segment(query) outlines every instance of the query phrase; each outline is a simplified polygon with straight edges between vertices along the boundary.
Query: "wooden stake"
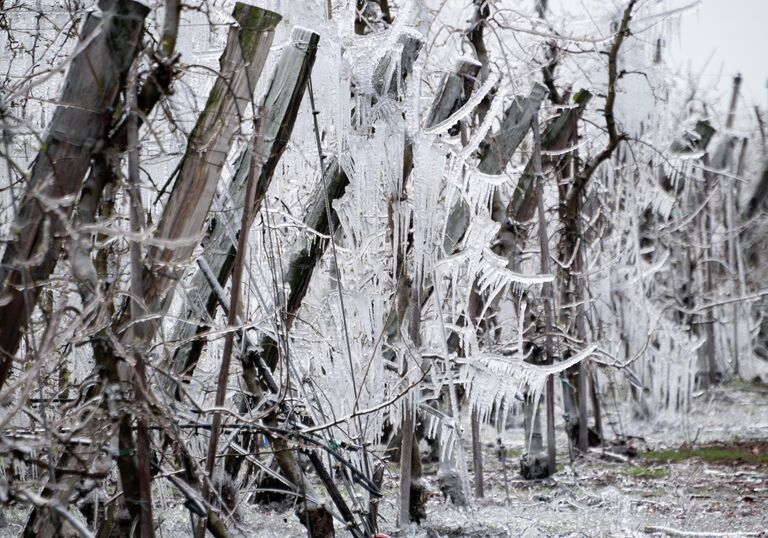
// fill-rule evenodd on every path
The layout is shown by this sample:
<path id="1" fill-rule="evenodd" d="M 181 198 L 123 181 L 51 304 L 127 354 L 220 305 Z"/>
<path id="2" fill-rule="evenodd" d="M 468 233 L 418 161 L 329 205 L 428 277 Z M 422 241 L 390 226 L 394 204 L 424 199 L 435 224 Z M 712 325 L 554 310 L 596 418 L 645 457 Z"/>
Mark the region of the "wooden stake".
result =
<path id="1" fill-rule="evenodd" d="M 536 113 L 531 124 L 533 133 L 534 145 L 533 159 L 535 179 L 535 193 L 538 210 L 538 218 L 541 259 L 541 269 L 543 274 L 550 274 L 548 235 L 544 204 L 542 163 L 541 162 L 541 142 L 538 124 L 538 113 Z M 548 376 L 547 381 L 546 401 L 547 423 L 547 449 L 549 472 L 553 475 L 556 471 L 556 456 L 554 414 L 554 376 Z M 542 288 L 542 297 L 544 301 L 545 321 L 545 345 L 546 363 L 551 364 L 554 360 L 554 344 L 553 340 L 554 324 L 553 303 L 554 303 L 552 282 L 545 282 Z"/>
<path id="2" fill-rule="evenodd" d="M 120 85 L 136 54 L 140 35 L 149 8 L 135 0 L 112 0 L 104 2 L 101 14 L 89 13 L 83 26 L 81 44 L 88 43 L 71 60 L 60 98 L 39 153 L 33 165 L 27 189 L 17 210 L 11 236 L 0 265 L 0 389 L 8 378 L 21 337 L 22 329 L 32 312 L 42 288 L 36 284 L 50 276 L 58 260 L 65 231 L 63 226 L 73 207 L 71 203 L 58 205 L 54 211 L 45 204 L 46 199 L 60 200 L 78 195 L 93 153 L 106 136 L 110 126 L 111 108 L 115 103 Z"/>

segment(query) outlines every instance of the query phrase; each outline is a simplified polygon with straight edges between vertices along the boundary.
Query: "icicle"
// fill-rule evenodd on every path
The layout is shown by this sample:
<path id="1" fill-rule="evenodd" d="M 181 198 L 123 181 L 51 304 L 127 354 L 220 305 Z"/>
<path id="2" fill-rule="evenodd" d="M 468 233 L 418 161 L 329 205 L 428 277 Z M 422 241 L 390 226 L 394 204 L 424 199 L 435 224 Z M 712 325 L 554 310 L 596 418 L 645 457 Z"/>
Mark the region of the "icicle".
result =
<path id="1" fill-rule="evenodd" d="M 476 108 L 495 85 L 499 82 L 500 78 L 498 74 L 492 73 L 478 90 L 469 98 L 465 104 L 443 121 L 429 128 L 424 129 L 424 133 L 430 135 L 436 135 L 445 133 L 454 125 L 458 122 L 464 119 Z"/>

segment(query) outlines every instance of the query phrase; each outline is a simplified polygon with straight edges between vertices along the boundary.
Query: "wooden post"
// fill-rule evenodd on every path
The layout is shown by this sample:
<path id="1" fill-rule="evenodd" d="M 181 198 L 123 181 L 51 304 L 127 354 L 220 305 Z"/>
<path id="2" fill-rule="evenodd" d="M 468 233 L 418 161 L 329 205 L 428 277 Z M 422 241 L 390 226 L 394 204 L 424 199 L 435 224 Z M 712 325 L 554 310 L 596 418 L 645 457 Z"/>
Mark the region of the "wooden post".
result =
<path id="1" fill-rule="evenodd" d="M 275 29 L 281 18 L 279 14 L 238 2 L 233 9 L 233 17 L 237 23 L 230 28 L 226 46 L 220 60 L 220 74 L 211 90 L 206 104 L 190 136 L 185 155 L 179 166 L 179 173 L 158 225 L 156 237 L 166 245 L 153 245 L 149 250 L 144 282 L 144 299 L 150 314 L 156 313 L 166 308 L 173 296 L 173 289 L 194 249 L 205 223 L 228 152 L 245 114 L 254 106 L 252 99 L 256 84 L 266 62 L 272 43 Z M 149 339 L 155 333 L 157 321 L 148 332 Z"/>
<path id="2" fill-rule="evenodd" d="M 470 96 L 480 69 L 479 63 L 462 58 L 454 72 L 446 74 L 441 83 L 441 89 L 431 107 L 425 124 L 426 128 L 432 127 L 451 116 Z"/>
<path id="3" fill-rule="evenodd" d="M 541 142 L 538 124 L 538 114 L 535 114 L 531 124 L 533 133 L 534 145 L 533 157 L 535 180 L 535 190 L 538 212 L 538 223 L 542 274 L 550 274 L 549 251 L 547 227 L 544 203 L 543 182 L 544 182 L 541 159 Z M 547 450 L 549 471 L 551 475 L 556 472 L 556 454 L 554 420 L 554 376 L 550 375 L 547 379 L 546 404 L 547 424 Z M 551 282 L 544 282 L 542 293 L 544 302 L 545 320 L 545 344 L 546 364 L 554 363 L 554 344 L 553 340 L 554 322 L 553 306 L 554 308 L 553 286 Z"/>
<path id="4" fill-rule="evenodd" d="M 144 20 L 150 9 L 143 4 L 133 0 L 102 0 L 100 14 L 89 13 L 83 26 L 81 43 L 86 45 L 71 60 L 59 102 L 31 171 L 27 189 L 20 204 L 0 266 L 0 382 L 0 389 L 8 378 L 24 327 L 32 313 L 41 289 L 39 283 L 50 276 L 58 260 L 65 231 L 64 222 L 71 213 L 73 204 L 62 201 L 79 193 L 93 153 L 106 137 L 111 121 L 111 109 L 118 95 L 120 84 L 135 57 Z M 55 208 L 48 206 L 47 200 L 58 202 Z"/>
<path id="5" fill-rule="evenodd" d="M 316 55 L 319 36 L 307 30 L 297 28 L 292 31 L 289 46 L 284 49 L 276 68 L 274 76 L 262 104 L 264 111 L 264 133 L 262 151 L 265 160 L 255 186 L 255 194 L 247 225 L 251 225 L 271 182 L 274 172 L 290 138 Z M 212 220 L 205 244 L 217 246 L 213 249 L 206 249 L 204 258 L 223 287 L 230 276 L 237 248 L 227 229 L 238 229 L 244 202 L 246 180 L 251 160 L 250 148 L 245 148 L 238 159 L 236 172 L 228 189 L 232 207 L 231 213 L 220 213 Z M 185 342 L 176 350 L 167 367 L 168 371 L 181 375 L 191 376 L 203 349 L 204 341 L 194 340 L 194 336 L 206 330 L 205 326 L 190 321 L 197 317 L 196 313 L 202 310 L 213 316 L 217 306 L 215 294 L 202 272 L 198 271 L 193 277 L 189 297 L 192 304 L 174 330 L 174 340 Z M 176 378 L 167 378 L 164 384 L 166 392 L 178 397 Z M 330 182 L 338 189 L 338 182 L 335 174 Z M 326 212 L 322 206 L 321 211 L 313 213 L 313 217 Z M 306 224 L 311 227 L 318 223 L 313 221 Z M 342 174 L 345 187 L 347 177 Z M 340 171 L 337 165 L 334 170 Z"/>

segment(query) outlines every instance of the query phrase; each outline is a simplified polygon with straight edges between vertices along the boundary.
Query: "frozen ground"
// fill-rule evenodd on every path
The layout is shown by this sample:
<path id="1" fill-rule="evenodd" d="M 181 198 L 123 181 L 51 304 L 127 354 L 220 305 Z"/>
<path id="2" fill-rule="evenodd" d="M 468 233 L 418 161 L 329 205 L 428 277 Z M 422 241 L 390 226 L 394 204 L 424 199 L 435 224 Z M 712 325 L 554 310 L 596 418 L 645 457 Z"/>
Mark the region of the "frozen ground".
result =
<path id="1" fill-rule="evenodd" d="M 436 493 L 428 503 L 428 518 L 422 525 L 398 532 L 395 527 L 398 471 L 394 466 L 385 479 L 386 499 L 381 508 L 383 519 L 381 530 L 392 536 L 435 537 L 572 536 L 768 536 L 768 387 L 740 385 L 712 390 L 695 397 L 692 412 L 682 421 L 671 416 L 657 418 L 649 422 L 625 420 L 623 426 L 626 433 L 642 438 L 634 441 L 639 451 L 677 449 L 684 443 L 695 448 L 719 443 L 726 455 L 724 461 L 711 461 L 692 457 L 668 462 L 663 455 L 653 458 L 641 456 L 628 462 L 605 461 L 597 451 L 571 464 L 565 443 L 559 449 L 559 473 L 544 481 L 525 481 L 519 478 L 516 467 L 523 444 L 522 432 L 516 428 L 506 431 L 504 439 L 510 453 L 507 462 L 507 498 L 503 469 L 494 444 L 487 444 L 484 457 L 486 488 L 486 499 L 475 500 L 471 509 L 459 510 L 443 501 L 433 476 L 427 476 Z M 242 505 L 241 510 L 243 518 L 238 535 L 263 538 L 302 537 L 307 535 L 288 506 L 261 507 Z M 161 524 L 160 535 L 166 538 L 188 536 L 190 527 L 187 511 L 178 504 L 171 491 L 156 496 Z M 9 526 L 0 530 L 0 537 L 17 536 L 25 514 L 16 508 L 6 512 Z M 749 461 L 733 461 L 739 454 L 746 454 Z M 493 439 L 495 432 L 487 429 L 485 439 Z M 734 458 L 727 456 L 735 446 Z M 428 464 L 424 471 L 434 471 Z"/>

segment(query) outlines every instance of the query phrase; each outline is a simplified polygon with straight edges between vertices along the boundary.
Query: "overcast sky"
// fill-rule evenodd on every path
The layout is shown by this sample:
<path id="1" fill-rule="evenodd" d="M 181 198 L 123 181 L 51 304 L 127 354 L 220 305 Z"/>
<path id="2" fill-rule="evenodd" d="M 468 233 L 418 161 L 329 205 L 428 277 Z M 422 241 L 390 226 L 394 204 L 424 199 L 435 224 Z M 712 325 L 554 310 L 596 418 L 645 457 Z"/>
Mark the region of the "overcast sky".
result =
<path id="1" fill-rule="evenodd" d="M 768 92 L 766 85 L 768 78 L 768 0 L 701 0 L 700 4 L 692 9 L 682 17 L 680 32 L 670 43 L 670 60 L 686 72 L 689 67 L 693 73 L 703 73 L 701 80 L 702 85 L 716 84 L 718 75 L 722 78 L 717 87 L 720 92 L 729 93 L 733 76 L 739 71 L 744 78 L 742 95 L 749 105 L 759 104 L 764 109 L 768 104 Z"/>

